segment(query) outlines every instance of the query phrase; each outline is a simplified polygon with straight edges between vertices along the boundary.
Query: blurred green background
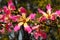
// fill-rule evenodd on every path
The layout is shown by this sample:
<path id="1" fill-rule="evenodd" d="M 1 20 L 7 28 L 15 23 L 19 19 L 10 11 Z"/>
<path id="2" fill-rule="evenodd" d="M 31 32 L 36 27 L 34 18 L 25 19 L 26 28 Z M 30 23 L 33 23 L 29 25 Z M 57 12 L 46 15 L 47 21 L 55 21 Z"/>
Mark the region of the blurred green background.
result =
<path id="1" fill-rule="evenodd" d="M 36 10 L 38 7 L 45 10 L 47 8 L 45 8 L 47 4 L 49 4 L 50 3 L 53 9 L 53 11 L 56 10 L 60 9 L 60 0 L 13 0 L 14 3 L 17 9 L 18 8 L 21 6 L 25 7 L 27 10 L 31 10 L 28 12 L 33 11 L 31 12 L 36 12 Z M 0 0 L 0 8 L 4 6 L 5 5 L 7 5 L 8 0 Z"/>

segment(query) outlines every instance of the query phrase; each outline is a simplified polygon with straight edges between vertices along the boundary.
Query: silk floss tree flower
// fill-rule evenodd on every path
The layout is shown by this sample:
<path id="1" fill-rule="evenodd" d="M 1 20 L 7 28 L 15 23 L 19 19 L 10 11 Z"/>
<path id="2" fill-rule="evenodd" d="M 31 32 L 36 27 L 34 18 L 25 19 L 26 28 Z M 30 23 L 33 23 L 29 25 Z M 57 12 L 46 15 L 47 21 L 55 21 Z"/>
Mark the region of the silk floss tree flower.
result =
<path id="1" fill-rule="evenodd" d="M 3 18 L 4 22 L 10 21 L 8 20 L 10 19 L 12 14 L 11 15 L 12 11 L 16 10 L 16 9 L 12 1 L 13 0 L 9 0 L 8 3 L 8 7 L 6 6 L 3 7 L 4 13 L 4 17 Z"/>
<path id="2" fill-rule="evenodd" d="M 39 8 L 38 7 L 38 12 L 43 15 L 46 19 L 55 20 L 56 18 L 56 14 L 51 12 L 52 9 L 49 3 L 46 7 L 47 11 L 47 13 L 42 10 Z"/>
<path id="3" fill-rule="evenodd" d="M 24 30 L 28 32 L 28 33 L 32 33 L 30 32 L 32 31 L 29 25 L 28 24 L 29 20 L 31 20 L 35 18 L 36 14 L 35 13 L 31 13 L 28 17 L 26 17 L 27 13 L 26 15 L 27 12 L 25 8 L 21 7 L 17 10 L 21 13 L 20 19 L 17 21 L 19 22 L 18 25 L 15 26 L 14 30 L 17 31 L 19 30 L 22 25 L 24 26 Z"/>
<path id="4" fill-rule="evenodd" d="M 36 25 L 32 27 L 32 31 L 36 31 L 31 33 L 33 34 L 35 39 L 38 40 L 39 37 L 43 37 L 41 38 L 46 39 L 47 38 L 47 34 L 42 30 L 41 31 L 41 26 L 40 25 Z"/>
<path id="5" fill-rule="evenodd" d="M 8 8 L 11 10 L 16 10 L 16 9 L 12 1 L 13 0 L 9 0 L 8 3 Z"/>
<path id="6" fill-rule="evenodd" d="M 12 1 L 13 0 L 9 0 L 8 2 L 8 6 L 4 6 L 3 9 L 4 7 L 4 11 L 6 14 L 10 14 L 12 11 L 16 10 L 16 9 Z"/>

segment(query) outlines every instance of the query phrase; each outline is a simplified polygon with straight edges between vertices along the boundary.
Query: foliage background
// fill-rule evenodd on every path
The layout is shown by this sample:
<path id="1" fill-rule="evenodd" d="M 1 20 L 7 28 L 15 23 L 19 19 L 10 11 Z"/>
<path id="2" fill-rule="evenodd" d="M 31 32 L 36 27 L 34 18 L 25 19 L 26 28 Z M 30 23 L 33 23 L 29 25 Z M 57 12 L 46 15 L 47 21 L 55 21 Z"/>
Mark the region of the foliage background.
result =
<path id="1" fill-rule="evenodd" d="M 45 10 L 45 7 L 49 2 L 52 6 L 53 10 L 60 9 L 60 0 L 13 0 L 14 3 L 17 8 L 21 7 L 19 6 L 24 6 L 25 8 L 29 10 L 34 11 L 39 7 Z M 5 5 L 7 5 L 8 0 L 0 0 L 0 8 L 4 6 Z"/>

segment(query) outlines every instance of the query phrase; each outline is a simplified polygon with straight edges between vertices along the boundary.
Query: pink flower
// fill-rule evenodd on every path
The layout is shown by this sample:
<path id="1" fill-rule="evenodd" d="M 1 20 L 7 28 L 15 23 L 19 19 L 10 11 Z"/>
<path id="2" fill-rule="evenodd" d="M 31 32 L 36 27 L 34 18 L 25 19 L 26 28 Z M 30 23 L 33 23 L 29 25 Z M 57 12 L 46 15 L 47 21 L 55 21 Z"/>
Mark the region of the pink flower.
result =
<path id="1" fill-rule="evenodd" d="M 32 32 L 36 40 L 39 38 L 37 37 L 43 37 L 41 38 L 46 39 L 47 36 L 45 32 L 41 30 L 40 31 L 41 25 L 36 25 L 32 27 L 32 31 L 34 31 L 36 32 Z"/>
<path id="2" fill-rule="evenodd" d="M 27 10 L 23 7 L 21 7 L 17 10 L 21 13 L 27 13 Z"/>
<path id="3" fill-rule="evenodd" d="M 46 33 L 42 31 L 37 31 L 39 32 L 35 32 L 34 35 L 35 39 L 38 39 L 38 37 L 42 37 L 44 39 L 48 38 L 47 37 Z"/>
<path id="4" fill-rule="evenodd" d="M 55 13 L 51 13 L 51 9 L 52 9 L 49 3 L 46 7 L 47 11 L 47 13 L 38 8 L 38 12 L 43 14 L 43 15 L 46 19 L 55 20 L 56 18 L 56 17 Z M 54 15 L 54 16 L 53 17 L 53 15 Z"/>
<path id="5" fill-rule="evenodd" d="M 30 19 L 35 19 L 36 14 L 34 13 L 35 14 L 31 13 L 29 16 Z"/>
<path id="6" fill-rule="evenodd" d="M 8 3 L 8 9 L 11 10 L 16 10 L 16 9 L 12 1 L 13 0 L 9 0 Z"/>

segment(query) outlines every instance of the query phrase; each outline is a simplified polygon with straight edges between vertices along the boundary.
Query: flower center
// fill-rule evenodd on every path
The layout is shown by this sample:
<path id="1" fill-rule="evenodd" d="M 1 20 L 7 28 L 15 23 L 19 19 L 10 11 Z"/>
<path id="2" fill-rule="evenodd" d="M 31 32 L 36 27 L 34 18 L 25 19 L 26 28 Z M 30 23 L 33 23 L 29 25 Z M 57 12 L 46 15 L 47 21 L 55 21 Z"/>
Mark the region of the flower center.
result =
<path id="1" fill-rule="evenodd" d="M 24 24 L 26 21 L 26 19 L 23 19 Z"/>

